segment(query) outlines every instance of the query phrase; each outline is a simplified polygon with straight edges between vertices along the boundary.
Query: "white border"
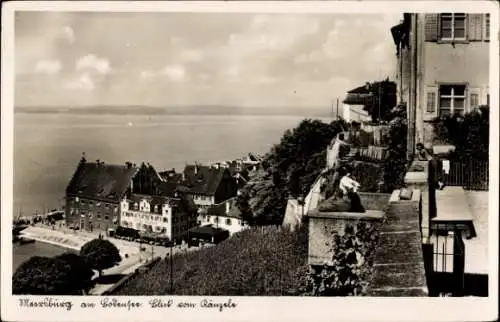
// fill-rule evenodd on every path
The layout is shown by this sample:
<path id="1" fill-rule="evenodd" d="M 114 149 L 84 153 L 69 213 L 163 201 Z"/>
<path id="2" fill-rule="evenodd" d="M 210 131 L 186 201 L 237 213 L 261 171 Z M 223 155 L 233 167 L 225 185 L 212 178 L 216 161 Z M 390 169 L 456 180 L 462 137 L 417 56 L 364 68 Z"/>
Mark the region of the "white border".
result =
<path id="1" fill-rule="evenodd" d="M 144 320 L 193 321 L 197 320 L 266 321 L 342 320 L 397 321 L 477 321 L 497 320 L 498 312 L 498 230 L 498 182 L 498 108 L 491 108 L 490 144 L 491 158 L 489 207 L 490 269 L 488 298 L 336 298 L 232 297 L 233 302 L 239 303 L 236 309 L 226 309 L 222 312 L 201 309 L 191 310 L 151 310 L 95 309 L 91 311 L 75 308 L 70 311 L 51 309 L 20 309 L 15 297 L 11 296 L 12 251 L 11 236 L 11 217 L 13 194 L 13 133 L 14 39 L 14 11 L 20 10 L 41 11 L 59 11 L 186 12 L 216 12 L 295 13 L 373 13 L 436 12 L 456 11 L 484 13 L 490 12 L 493 31 L 490 38 L 490 58 L 499 57 L 498 36 L 498 4 L 493 1 L 347 1 L 319 2 L 315 1 L 271 2 L 256 1 L 234 2 L 207 2 L 203 1 L 181 2 L 39 2 L 23 1 L 2 3 L 2 48 L 1 93 L 2 101 L 1 118 L 2 122 L 1 131 L 1 200 L 2 226 L 1 287 L 1 319 L 10 321 L 27 320 L 49 321 L 130 320 Z M 499 107 L 499 59 L 490 59 L 490 102 L 492 107 Z M 199 302 L 202 297 L 167 297 Z M 95 300 L 99 297 L 73 297 L 76 301 Z M 211 298 L 215 300 L 226 300 L 227 298 Z M 61 299 L 71 297 L 57 297 Z"/>

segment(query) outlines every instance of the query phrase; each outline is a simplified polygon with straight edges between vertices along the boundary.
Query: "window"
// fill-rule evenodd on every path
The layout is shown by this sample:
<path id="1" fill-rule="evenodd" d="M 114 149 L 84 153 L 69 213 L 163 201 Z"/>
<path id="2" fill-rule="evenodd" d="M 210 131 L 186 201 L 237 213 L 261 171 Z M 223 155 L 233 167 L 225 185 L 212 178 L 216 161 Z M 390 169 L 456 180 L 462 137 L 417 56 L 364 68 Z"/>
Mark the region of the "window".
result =
<path id="1" fill-rule="evenodd" d="M 167 223 L 168 222 L 168 218 L 167 217 L 163 217 L 163 222 Z"/>
<path id="2" fill-rule="evenodd" d="M 426 109 L 427 113 L 435 113 L 436 99 L 436 93 L 434 92 L 428 92 L 427 95 L 427 107 Z"/>
<path id="3" fill-rule="evenodd" d="M 226 225 L 230 226 L 231 224 L 231 219 L 229 218 L 227 218 L 225 222 L 226 224 Z"/>
<path id="4" fill-rule="evenodd" d="M 441 39 L 448 40 L 452 40 L 456 39 L 465 40 L 466 28 L 466 13 L 443 13 L 440 17 L 440 25 Z"/>
<path id="5" fill-rule="evenodd" d="M 108 216 L 104 216 L 104 219 L 107 220 L 110 218 Z"/>
<path id="6" fill-rule="evenodd" d="M 441 85 L 439 89 L 439 111 L 440 115 L 448 115 L 458 113 L 464 114 L 465 98 L 465 85 Z"/>
<path id="7" fill-rule="evenodd" d="M 470 108 L 471 110 L 476 109 L 479 107 L 479 94 L 477 93 L 471 93 L 470 98 Z"/>

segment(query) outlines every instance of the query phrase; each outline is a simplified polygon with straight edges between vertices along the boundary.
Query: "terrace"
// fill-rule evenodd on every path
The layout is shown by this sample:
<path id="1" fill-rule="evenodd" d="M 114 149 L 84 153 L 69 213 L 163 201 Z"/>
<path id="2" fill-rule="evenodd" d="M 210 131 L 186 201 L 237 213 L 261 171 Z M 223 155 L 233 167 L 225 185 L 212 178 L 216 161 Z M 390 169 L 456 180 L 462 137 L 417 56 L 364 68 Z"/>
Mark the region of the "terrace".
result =
<path id="1" fill-rule="evenodd" d="M 367 212 L 359 213 L 337 211 L 332 198 L 322 201 L 316 210 L 310 211 L 307 215 L 309 222 L 309 235 L 308 264 L 312 266 L 332 265 L 333 252 L 332 241 L 335 233 L 342 234 L 347 226 L 358 227 L 360 222 L 375 227 L 378 233 L 378 242 L 374 237 L 371 245 L 365 246 L 374 248 L 373 253 L 367 255 L 367 260 L 358 262 L 363 267 L 365 283 L 369 284 L 363 294 L 373 296 L 424 296 L 428 295 L 425 270 L 421 244 L 421 234 L 419 225 L 421 218 L 421 194 L 418 189 L 413 191 L 406 190 L 402 192 L 396 189 L 392 194 L 374 193 L 359 193 L 361 201 Z"/>

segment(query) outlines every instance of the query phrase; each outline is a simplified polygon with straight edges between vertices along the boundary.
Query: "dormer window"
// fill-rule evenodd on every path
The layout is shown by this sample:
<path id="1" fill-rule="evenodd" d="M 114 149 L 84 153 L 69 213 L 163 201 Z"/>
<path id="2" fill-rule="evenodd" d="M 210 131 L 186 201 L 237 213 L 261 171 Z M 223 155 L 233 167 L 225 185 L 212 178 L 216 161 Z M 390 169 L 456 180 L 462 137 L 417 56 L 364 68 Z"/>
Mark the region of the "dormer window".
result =
<path id="1" fill-rule="evenodd" d="M 154 212 L 157 213 L 158 213 L 158 205 L 155 205 L 154 208 Z"/>
<path id="2" fill-rule="evenodd" d="M 138 205 L 137 201 L 135 204 L 134 202 L 134 209 L 137 210 L 138 210 L 139 205 Z"/>

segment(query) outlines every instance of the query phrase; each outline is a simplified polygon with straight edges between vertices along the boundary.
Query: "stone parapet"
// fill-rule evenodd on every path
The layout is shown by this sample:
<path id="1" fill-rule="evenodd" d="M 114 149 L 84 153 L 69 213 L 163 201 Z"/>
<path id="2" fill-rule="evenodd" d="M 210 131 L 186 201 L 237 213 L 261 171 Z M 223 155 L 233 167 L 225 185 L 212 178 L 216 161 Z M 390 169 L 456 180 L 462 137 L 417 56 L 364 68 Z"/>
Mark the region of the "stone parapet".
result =
<path id="1" fill-rule="evenodd" d="M 355 226 L 360 222 L 382 222 L 385 217 L 384 212 L 379 210 L 368 210 L 364 213 L 342 212 L 322 212 L 315 210 L 309 212 L 307 215 L 309 223 L 309 246 L 308 265 L 320 265 L 329 264 L 333 257 L 332 237 L 335 232 L 342 235 L 347 225 Z"/>
<path id="2" fill-rule="evenodd" d="M 379 242 L 374 260 L 374 271 L 368 292 L 368 296 L 428 296 L 428 292 L 422 247 L 422 241 L 420 225 L 421 217 L 421 192 L 414 189 L 410 200 L 400 200 L 400 191 L 396 190 L 392 193 L 386 213 L 386 219 L 381 229 Z"/>

